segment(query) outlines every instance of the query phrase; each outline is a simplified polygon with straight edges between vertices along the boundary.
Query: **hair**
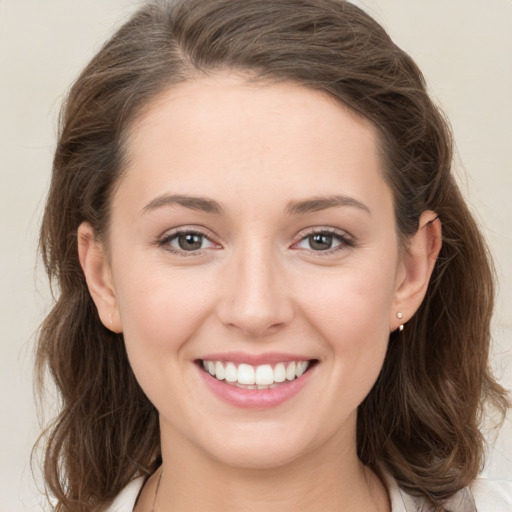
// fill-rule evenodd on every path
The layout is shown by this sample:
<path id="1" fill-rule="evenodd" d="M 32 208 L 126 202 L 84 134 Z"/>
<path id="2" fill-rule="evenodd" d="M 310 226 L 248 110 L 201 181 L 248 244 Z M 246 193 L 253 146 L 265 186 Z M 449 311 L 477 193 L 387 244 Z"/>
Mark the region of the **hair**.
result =
<path id="1" fill-rule="evenodd" d="M 443 226 L 443 243 L 424 302 L 402 333 L 393 332 L 380 377 L 358 410 L 357 447 L 360 460 L 378 473 L 387 472 L 410 494 L 425 496 L 436 510 L 444 500 L 471 482 L 482 468 L 485 444 L 481 431 L 483 414 L 488 407 L 504 416 L 509 404 L 504 389 L 495 381 L 489 368 L 490 326 L 494 297 L 492 264 L 481 233 L 461 195 L 452 174 L 452 138 L 447 122 L 428 96 L 424 78 L 412 59 L 395 45 L 381 26 L 356 6 L 341 0 L 183 0 L 151 3 L 140 8 L 99 51 L 74 83 L 63 107 L 51 184 L 40 235 L 40 250 L 51 283 L 58 286 L 58 298 L 39 331 L 36 368 L 41 390 L 48 371 L 60 394 L 60 414 L 46 431 L 44 469 L 48 495 L 53 495 L 57 512 L 101 510 L 134 476 L 151 474 L 160 462 L 158 414 L 137 383 L 127 357 L 122 336 L 103 327 L 86 285 L 77 254 L 77 227 L 88 220 L 101 240 L 107 236 L 112 193 L 127 163 L 127 132 L 155 96 L 176 84 L 216 71 L 242 72 L 251 79 L 278 82 L 290 81 L 330 94 L 376 126 L 387 181 L 393 192 L 397 230 L 404 245 L 418 229 L 420 215 L 426 210 L 436 211 Z"/>

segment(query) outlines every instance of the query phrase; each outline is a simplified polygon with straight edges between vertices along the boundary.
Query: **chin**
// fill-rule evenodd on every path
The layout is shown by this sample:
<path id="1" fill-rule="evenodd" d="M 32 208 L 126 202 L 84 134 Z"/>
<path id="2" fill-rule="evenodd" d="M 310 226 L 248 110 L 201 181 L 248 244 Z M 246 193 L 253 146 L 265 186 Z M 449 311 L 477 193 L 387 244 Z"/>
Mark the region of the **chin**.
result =
<path id="1" fill-rule="evenodd" d="M 281 468 L 292 464 L 300 459 L 305 450 L 295 446 L 278 446 L 273 443 L 265 443 L 265 446 L 250 444 L 227 448 L 220 453 L 214 454 L 217 461 L 224 465 L 239 469 L 254 470 L 269 470 Z"/>
<path id="2" fill-rule="evenodd" d="M 331 436 L 326 432 L 321 433 L 302 429 L 292 428 L 288 425 L 268 425 L 266 429 L 263 421 L 244 428 L 239 426 L 236 430 L 228 433 L 224 436 L 213 435 L 203 438 L 203 451 L 209 453 L 212 458 L 220 464 L 236 468 L 251 470 L 268 470 L 281 468 L 292 465 L 315 451 L 321 450 L 322 446 L 329 445 Z"/>

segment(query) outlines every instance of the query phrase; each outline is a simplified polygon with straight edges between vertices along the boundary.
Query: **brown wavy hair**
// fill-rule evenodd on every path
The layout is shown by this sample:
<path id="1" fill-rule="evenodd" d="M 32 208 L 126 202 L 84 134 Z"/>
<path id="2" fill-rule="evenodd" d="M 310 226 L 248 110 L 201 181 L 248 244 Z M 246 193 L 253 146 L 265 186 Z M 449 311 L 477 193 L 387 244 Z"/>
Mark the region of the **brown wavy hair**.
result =
<path id="1" fill-rule="evenodd" d="M 58 289 L 58 299 L 40 329 L 36 368 L 41 389 L 47 372 L 56 383 L 61 397 L 61 412 L 46 432 L 44 470 L 48 494 L 53 495 L 58 512 L 84 512 L 102 509 L 134 476 L 152 473 L 160 462 L 158 414 L 135 380 L 126 355 L 122 334 L 114 334 L 103 326 L 87 288 L 77 255 L 77 227 L 84 221 L 91 223 L 100 239 L 107 233 L 111 195 L 124 169 L 127 132 L 155 96 L 173 85 L 216 70 L 240 71 L 255 80 L 291 81 L 328 93 L 372 122 L 380 136 L 380 149 L 386 165 L 386 178 L 394 194 L 397 229 L 404 244 L 417 230 L 421 212 L 435 210 L 443 225 L 443 244 L 425 300 L 403 333 L 392 333 L 383 369 L 374 387 L 359 408 L 357 436 L 359 458 L 376 472 L 387 471 L 410 493 L 425 496 L 434 507 L 472 481 L 482 467 L 485 443 L 480 429 L 484 410 L 490 407 L 504 415 L 509 404 L 504 389 L 494 380 L 489 367 L 490 323 L 493 306 L 493 272 L 485 242 L 452 176 L 452 140 L 448 124 L 427 94 L 424 78 L 412 59 L 394 44 L 382 27 L 360 9 L 342 0 L 179 0 L 145 4 L 99 51 L 72 86 L 61 114 L 60 134 L 55 154 L 52 179 L 41 231 L 40 248 L 49 279 Z"/>

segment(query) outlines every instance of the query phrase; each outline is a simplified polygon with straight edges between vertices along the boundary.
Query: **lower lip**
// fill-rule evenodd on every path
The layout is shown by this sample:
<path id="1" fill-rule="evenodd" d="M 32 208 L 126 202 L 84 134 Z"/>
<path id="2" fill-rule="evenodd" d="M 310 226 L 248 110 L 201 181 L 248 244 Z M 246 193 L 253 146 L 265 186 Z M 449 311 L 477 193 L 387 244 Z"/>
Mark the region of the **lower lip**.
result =
<path id="1" fill-rule="evenodd" d="M 201 376 L 211 391 L 219 398 L 223 401 L 233 406 L 243 408 L 251 408 L 266 409 L 275 407 L 290 399 L 301 391 L 308 381 L 313 370 L 312 368 L 305 372 L 302 376 L 291 381 L 285 382 L 271 389 L 251 389 L 239 388 L 224 381 L 220 381 L 213 377 L 208 373 L 198 367 Z"/>

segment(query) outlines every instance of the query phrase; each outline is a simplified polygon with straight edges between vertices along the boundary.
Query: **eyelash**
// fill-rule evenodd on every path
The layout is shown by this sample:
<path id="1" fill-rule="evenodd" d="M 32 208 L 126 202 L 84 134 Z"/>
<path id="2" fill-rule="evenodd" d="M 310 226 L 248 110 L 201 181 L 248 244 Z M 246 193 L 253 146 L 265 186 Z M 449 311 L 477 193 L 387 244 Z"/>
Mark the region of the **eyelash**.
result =
<path id="1" fill-rule="evenodd" d="M 356 246 L 356 244 L 353 238 L 347 234 L 334 229 L 324 228 L 311 228 L 311 229 L 300 234 L 300 238 L 297 243 L 292 244 L 295 246 L 302 242 L 307 240 L 310 237 L 314 235 L 327 235 L 339 242 L 338 245 L 326 250 L 320 250 L 306 249 L 318 257 L 325 257 L 347 249 L 348 248 L 352 248 Z"/>
<path id="2" fill-rule="evenodd" d="M 185 257 L 202 255 L 205 249 L 200 249 L 191 251 L 187 251 L 183 249 L 174 248 L 171 244 L 172 241 L 182 236 L 190 234 L 191 235 L 196 235 L 209 242 L 212 244 L 215 244 L 209 236 L 202 232 L 196 229 L 181 229 L 169 234 L 165 235 L 164 237 L 158 240 L 158 246 L 163 247 L 168 251 L 174 254 Z"/>
<path id="3" fill-rule="evenodd" d="M 293 248 L 313 235 L 326 235 L 334 238 L 339 243 L 330 249 L 322 250 L 305 249 L 319 257 L 328 256 L 340 251 L 355 247 L 356 245 L 353 239 L 345 233 L 341 233 L 334 229 L 325 229 L 311 228 L 309 231 L 301 233 L 299 240 L 292 245 Z M 211 238 L 203 232 L 195 229 L 181 229 L 165 236 L 157 241 L 158 246 L 163 247 L 168 251 L 174 254 L 185 257 L 202 255 L 205 249 L 201 249 L 189 251 L 175 248 L 171 245 L 172 241 L 184 235 L 196 235 L 202 239 L 214 244 Z"/>

